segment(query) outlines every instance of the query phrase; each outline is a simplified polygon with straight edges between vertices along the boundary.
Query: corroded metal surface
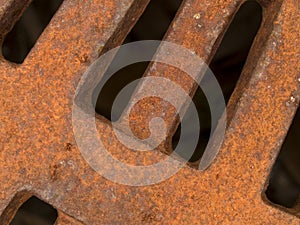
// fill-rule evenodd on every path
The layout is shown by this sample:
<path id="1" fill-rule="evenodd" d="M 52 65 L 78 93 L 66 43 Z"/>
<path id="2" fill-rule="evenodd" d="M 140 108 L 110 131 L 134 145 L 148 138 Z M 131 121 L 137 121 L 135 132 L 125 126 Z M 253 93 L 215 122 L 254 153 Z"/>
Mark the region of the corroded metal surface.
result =
<path id="1" fill-rule="evenodd" d="M 55 224 L 56 225 L 71 225 L 69 224 L 76 225 L 84 225 L 80 222 L 79 222 L 73 218 L 61 212 L 59 212 L 58 218 Z"/>
<path id="2" fill-rule="evenodd" d="M 299 101 L 300 53 L 300 24 L 294 21 L 300 21 L 299 2 L 294 0 L 278 1 L 261 1 L 264 11 L 264 20 L 236 89 L 228 105 L 229 120 L 226 135 L 220 153 L 212 166 L 205 171 L 198 171 L 187 166 L 180 170 L 178 174 L 159 184 L 146 187 L 134 187 L 118 185 L 103 178 L 90 168 L 81 156 L 73 136 L 71 112 L 76 87 L 82 75 L 89 65 L 97 58 L 98 54 L 122 43 L 127 33 L 142 12 L 148 1 L 132 0 L 95 0 L 83 2 L 78 0 L 66 0 L 22 65 L 14 65 L 1 58 L 0 65 L 1 73 L 0 122 L 0 182 L 0 224 L 7 224 L 17 209 L 30 195 L 34 194 L 61 211 L 58 224 L 211 224 L 299 224 L 299 218 L 269 205 L 263 195 L 265 186 L 270 170 L 286 134 Z M 206 61 L 210 61 L 226 28 L 234 14 L 243 1 L 239 0 L 224 1 L 198 0 L 186 0 L 181 8 L 165 39 L 180 44 L 192 50 Z M 102 118 L 97 118 L 97 125 L 101 138 L 111 152 L 117 157 L 132 163 L 140 161 L 139 156 L 123 146 L 116 138 L 109 122 Z M 148 71 L 147 75 L 163 76 L 175 81 L 192 95 L 196 88 L 193 82 L 180 72 L 157 64 L 153 73 Z M 12 14 L 7 12 L 14 9 L 21 12 L 20 1 L 0 1 L 0 23 L 2 37 L 13 24 Z M 136 135 L 143 138 L 148 133 L 143 133 L 146 129 L 141 129 L 149 118 L 148 104 L 159 104 L 150 100 L 139 109 L 141 113 L 131 112 L 130 118 L 138 123 L 132 127 Z M 156 114 L 166 113 L 166 119 L 170 136 L 174 133 L 178 120 L 171 107 L 163 105 L 157 108 Z M 156 151 L 144 156 L 145 165 L 166 157 L 163 153 Z M 165 151 L 168 144 L 164 144 L 160 148 Z M 136 94 L 144 90 L 140 87 Z"/>

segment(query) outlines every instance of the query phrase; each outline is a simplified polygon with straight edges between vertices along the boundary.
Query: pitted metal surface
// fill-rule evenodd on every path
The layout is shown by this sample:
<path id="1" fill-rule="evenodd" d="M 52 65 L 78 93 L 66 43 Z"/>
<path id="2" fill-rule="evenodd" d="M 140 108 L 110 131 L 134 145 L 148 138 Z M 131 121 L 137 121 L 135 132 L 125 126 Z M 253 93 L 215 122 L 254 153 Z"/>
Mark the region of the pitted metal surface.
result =
<path id="1" fill-rule="evenodd" d="M 19 65 L 13 64 L 1 57 L 0 62 L 1 77 L 0 82 L 0 120 L 0 182 L 0 224 L 8 224 L 21 204 L 32 195 L 36 195 L 59 210 L 58 224 L 278 224 L 299 224 L 299 209 L 274 208 L 264 196 L 266 181 L 297 108 L 299 100 L 300 56 L 300 14 L 299 1 L 292 0 L 276 1 L 260 1 L 264 11 L 263 23 L 253 45 L 240 79 L 227 107 L 228 117 L 226 135 L 219 154 L 211 166 L 205 171 L 196 170 L 188 166 L 184 167 L 173 177 L 161 183 L 145 187 L 133 187 L 116 184 L 100 176 L 84 161 L 77 147 L 72 128 L 72 108 L 75 91 L 81 77 L 92 62 L 102 53 L 122 43 L 127 34 L 139 17 L 149 1 L 129 0 L 95 0 L 83 2 L 78 0 L 65 0 L 47 28 L 23 63 Z M 193 51 L 209 64 L 224 33 L 235 13 L 244 1 L 240 0 L 223 1 L 219 0 L 186 0 L 182 5 L 164 40 L 179 44 Z M 179 122 L 173 108 L 151 98 L 134 107 L 130 114 L 129 121 L 136 121 L 131 127 L 135 135 L 142 138 L 147 136 L 147 126 L 150 112 L 157 115 L 164 113 L 168 131 L 168 138 L 157 150 L 144 157 L 144 164 L 150 164 L 167 156 L 161 152 L 170 152 L 169 139 L 174 133 Z M 138 163 L 138 156 L 120 143 L 113 132 L 110 122 L 100 116 L 96 119 L 99 135 L 112 154 L 131 163 Z M 0 0 L 0 39 L 1 41 L 30 1 Z M 192 96 L 197 88 L 192 80 L 179 70 L 153 63 L 145 76 L 160 76 L 165 77 L 177 83 Z M 154 88 L 140 84 L 133 99 L 145 88 Z M 136 137 L 130 137 L 135 143 Z"/>

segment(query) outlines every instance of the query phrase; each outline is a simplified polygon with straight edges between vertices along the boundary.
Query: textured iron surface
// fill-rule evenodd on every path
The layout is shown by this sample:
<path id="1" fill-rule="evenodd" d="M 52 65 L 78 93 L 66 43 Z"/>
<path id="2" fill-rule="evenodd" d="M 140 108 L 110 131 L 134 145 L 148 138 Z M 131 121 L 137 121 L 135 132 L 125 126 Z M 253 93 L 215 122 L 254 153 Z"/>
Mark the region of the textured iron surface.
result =
<path id="1" fill-rule="evenodd" d="M 300 2 L 295 0 L 275 1 L 259 1 L 264 9 L 264 20 L 238 84 L 228 105 L 228 125 L 225 139 L 220 152 L 213 165 L 205 171 L 198 171 L 187 166 L 180 170 L 178 174 L 159 184 L 147 187 L 132 187 L 115 184 L 99 176 L 83 159 L 78 149 L 73 135 L 71 114 L 74 94 L 80 78 L 89 65 L 97 58 L 98 54 L 120 44 L 147 4 L 149 0 L 93 0 L 89 1 L 65 0 L 63 4 L 22 65 L 12 64 L 0 58 L 1 77 L 0 82 L 0 183 L 0 224 L 8 224 L 19 206 L 31 195 L 36 195 L 59 210 L 58 224 L 241 224 L 299 224 L 299 218 L 269 205 L 263 195 L 269 173 L 291 122 L 299 102 L 300 54 Z M 182 45 L 192 50 L 208 63 L 211 59 L 220 41 L 234 14 L 243 2 L 242 0 L 186 0 L 177 15 L 165 39 Z M 115 157 L 131 163 L 143 162 L 149 164 L 167 157 L 158 151 L 148 153 L 142 156 L 125 148 L 116 138 L 109 122 L 102 117 L 97 119 L 97 125 L 101 138 Z M 139 112 L 133 110 L 130 114 L 130 120 L 135 121 L 135 125 L 131 126 L 138 138 L 147 136 L 145 124 L 149 119 L 150 106 L 154 104 L 158 106 L 153 114 L 160 115 L 164 112 L 170 137 L 174 132 L 179 121 L 171 107 L 154 99 L 147 99 L 141 106 L 137 105 Z M 4 37 L 29 1 L 0 0 L 0 41 Z M 176 82 L 192 95 L 197 87 L 185 74 L 165 66 L 152 64 L 156 68 L 153 73 L 147 71 L 146 76 L 164 76 Z M 159 149 L 165 152 L 170 151 L 168 140 Z M 140 86 L 135 95 L 145 88 L 155 88 Z"/>

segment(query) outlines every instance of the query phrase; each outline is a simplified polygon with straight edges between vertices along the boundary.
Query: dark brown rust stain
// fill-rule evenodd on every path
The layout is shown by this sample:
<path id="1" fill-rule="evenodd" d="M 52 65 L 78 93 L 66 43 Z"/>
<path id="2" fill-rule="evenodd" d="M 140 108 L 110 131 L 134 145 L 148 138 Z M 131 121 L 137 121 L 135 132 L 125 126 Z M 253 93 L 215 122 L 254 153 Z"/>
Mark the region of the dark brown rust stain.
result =
<path id="1" fill-rule="evenodd" d="M 67 143 L 65 146 L 65 150 L 67 151 L 71 151 L 73 147 L 74 146 L 70 143 Z"/>
<path id="2" fill-rule="evenodd" d="M 66 0 L 23 64 L 19 66 L 0 60 L 1 77 L 0 102 L 1 125 L 0 130 L 0 163 L 1 167 L 0 210 L 2 224 L 7 224 L 15 212 L 17 207 L 23 203 L 24 194 L 14 199 L 17 193 L 33 193 L 63 212 L 59 216 L 58 224 L 91 224 L 139 224 L 143 223 L 162 224 L 299 224 L 299 219 L 266 204 L 261 197 L 267 177 L 296 109 L 296 105 L 286 105 L 294 93 L 299 93 L 299 84 L 298 79 L 300 68 L 298 61 L 300 57 L 300 22 L 299 7 L 291 0 L 287 0 L 280 4 L 265 3 L 265 18 L 272 18 L 271 13 L 278 12 L 272 20 L 265 21 L 262 30 L 256 40 L 255 46 L 259 46 L 263 51 L 256 55 L 257 50 L 253 48 L 248 65 L 243 70 L 248 82 L 239 82 L 236 93 L 229 103 L 229 107 L 235 106 L 230 115 L 231 119 L 221 151 L 215 163 L 205 173 L 185 167 L 167 181 L 148 187 L 132 187 L 115 184 L 101 177 L 86 164 L 76 146 L 70 148 L 64 143 L 75 143 L 72 131 L 71 116 L 73 97 L 78 82 L 89 63 L 95 60 L 98 55 L 98 50 L 108 49 L 120 43 L 134 22 L 129 23 L 131 17 L 137 19 L 145 6 L 146 1 L 95 0 L 91 1 Z M 223 33 L 234 13 L 243 1 L 186 0 L 165 39 L 175 42 L 193 50 L 208 63 L 216 48 L 219 37 Z M 101 139 L 115 151 L 131 162 L 137 162 L 135 156 L 117 141 L 109 123 L 103 119 L 97 119 L 97 125 Z M 194 83 L 185 76 L 162 66 L 154 75 L 160 75 L 174 80 L 193 96 L 195 89 Z M 170 136 L 174 131 L 175 118 L 169 108 L 165 107 Z M 146 104 L 138 115 L 137 126 L 143 126 L 148 109 Z M 166 156 L 158 152 L 153 152 L 144 162 L 150 163 Z M 78 61 L 78 56 L 86 56 L 90 59 L 86 62 Z M 0 1 L 0 10 L 5 5 L 5 1 Z M 18 172 L 26 169 L 25 177 Z M 56 167 L 61 164 L 65 165 L 63 169 Z M 2 11 L 0 21 L 4 20 Z M 118 24 L 125 24 L 123 29 Z M 264 40 L 263 44 L 259 44 L 260 40 Z M 134 111 L 131 118 L 135 119 Z M 250 59 L 257 56 L 257 60 Z M 38 75 L 43 71 L 43 76 Z"/>

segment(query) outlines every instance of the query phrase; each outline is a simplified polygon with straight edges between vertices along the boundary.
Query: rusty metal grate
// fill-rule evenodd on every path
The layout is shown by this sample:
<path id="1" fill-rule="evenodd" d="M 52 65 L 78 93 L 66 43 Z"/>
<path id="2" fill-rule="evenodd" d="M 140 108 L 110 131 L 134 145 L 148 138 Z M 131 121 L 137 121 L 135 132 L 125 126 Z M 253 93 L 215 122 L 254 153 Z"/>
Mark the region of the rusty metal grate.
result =
<path id="1" fill-rule="evenodd" d="M 300 24 L 300 4 L 298 0 L 258 1 L 263 9 L 263 20 L 240 78 L 227 106 L 228 119 L 226 133 L 219 155 L 210 167 L 204 171 L 196 170 L 188 166 L 181 169 L 176 175 L 165 181 L 151 186 L 135 187 L 116 184 L 100 176 L 83 159 L 77 147 L 72 128 L 72 112 L 73 100 L 78 83 L 85 71 L 101 54 L 121 44 L 149 2 L 148 0 L 95 0 L 83 2 L 78 0 L 65 0 L 23 63 L 19 65 L 7 61 L 2 57 L 0 61 L 2 76 L 0 80 L 1 89 L 0 158 L 0 216 L 0 224 L 9 224 L 18 208 L 33 195 L 50 204 L 59 211 L 56 224 L 210 224 L 218 223 L 225 224 L 299 224 L 299 210 L 273 206 L 266 198 L 264 194 L 270 171 L 291 123 L 299 102 L 300 68 L 298 61 L 300 57 Z M 167 33 L 164 40 L 179 44 L 193 51 L 208 63 L 211 61 L 232 18 L 244 1 L 240 0 L 223 1 L 199 0 L 187 0 L 183 3 Z M 170 140 L 175 131 L 179 121 L 172 107 L 152 107 L 162 105 L 157 99 L 148 99 L 142 105 L 138 105 L 130 113 L 131 128 L 137 137 L 144 138 L 148 135 L 147 122 L 150 112 L 158 115 L 163 114 L 167 126 L 168 138 L 158 149 L 164 152 L 170 151 Z M 1 42 L 31 1 L 12 0 L 0 0 L 0 38 Z M 106 119 L 101 117 L 96 120 L 97 128 L 101 137 L 117 156 L 132 163 L 138 163 L 135 155 L 118 141 L 110 124 Z M 193 80 L 186 76 L 180 71 L 153 62 L 145 76 L 161 76 L 173 80 L 192 96 L 197 88 Z M 156 88 L 142 84 L 134 95 L 139 95 L 146 88 Z M 155 151 L 152 160 L 164 158 L 165 154 Z M 147 158 L 146 164 L 153 162 Z M 183 109 L 184 102 L 180 102 Z M 137 145 L 143 146 L 139 141 Z"/>

